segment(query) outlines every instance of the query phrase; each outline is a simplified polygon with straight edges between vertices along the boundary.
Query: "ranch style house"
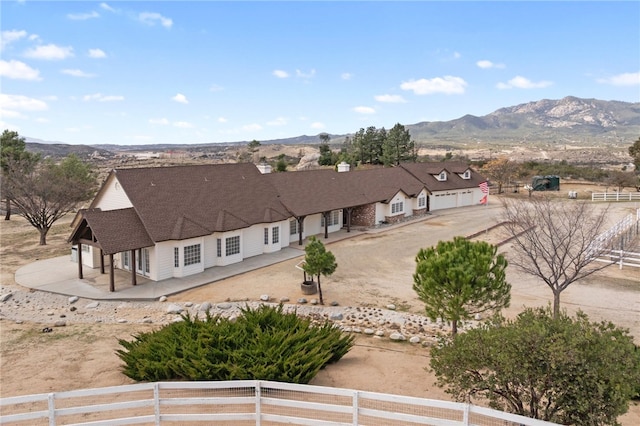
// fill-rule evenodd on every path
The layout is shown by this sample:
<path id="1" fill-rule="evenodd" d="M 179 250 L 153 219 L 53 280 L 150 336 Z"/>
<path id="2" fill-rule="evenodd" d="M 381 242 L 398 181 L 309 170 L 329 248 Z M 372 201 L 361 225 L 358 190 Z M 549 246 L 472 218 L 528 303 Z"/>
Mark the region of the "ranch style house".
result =
<path id="1" fill-rule="evenodd" d="M 484 195 L 479 185 L 487 180 L 462 162 L 435 162 L 431 163 L 406 163 L 396 167 L 351 171 L 346 163 L 339 164 L 338 171 L 331 169 L 272 173 L 269 165 L 239 164 L 217 164 L 164 167 L 115 169 L 111 171 L 88 208 L 80 210 L 73 221 L 69 241 L 72 245 L 73 258 L 78 264 L 78 276 L 82 279 L 83 266 L 104 269 L 105 263 L 110 267 L 113 292 L 113 268 L 130 271 L 134 286 L 137 275 L 155 281 L 198 274 L 206 269 L 241 262 L 246 258 L 277 251 L 292 244 L 302 245 L 305 237 L 321 234 L 325 237 L 343 228 L 350 232 L 352 226 L 370 227 L 385 223 L 396 223 L 410 216 L 424 215 L 431 211 L 481 204 Z"/>

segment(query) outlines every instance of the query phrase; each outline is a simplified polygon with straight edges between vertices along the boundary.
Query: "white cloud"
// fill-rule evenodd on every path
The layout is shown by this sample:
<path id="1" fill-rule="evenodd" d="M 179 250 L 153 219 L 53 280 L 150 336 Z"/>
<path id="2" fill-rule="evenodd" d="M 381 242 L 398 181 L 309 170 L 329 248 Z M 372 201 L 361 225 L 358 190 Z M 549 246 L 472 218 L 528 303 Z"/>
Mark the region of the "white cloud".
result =
<path id="1" fill-rule="evenodd" d="M 354 111 L 361 114 L 373 114 L 376 112 L 374 108 L 370 107 L 363 106 L 359 106 L 353 108 Z"/>
<path id="2" fill-rule="evenodd" d="M 225 88 L 221 86 L 216 84 L 212 84 L 209 89 L 212 92 L 217 92 L 225 90 L 223 89 Z"/>
<path id="3" fill-rule="evenodd" d="M 311 122 L 310 128 L 315 129 L 323 129 L 326 127 L 324 123 L 320 122 L 313 122 L 312 124 Z"/>
<path id="4" fill-rule="evenodd" d="M 262 126 L 256 123 L 254 123 L 247 125 L 243 126 L 243 128 L 242 129 L 246 131 L 258 131 L 262 129 Z"/>
<path id="5" fill-rule="evenodd" d="M 0 33 L 0 48 L 3 48 L 9 44 L 27 36 L 27 32 L 23 30 L 7 30 Z"/>
<path id="6" fill-rule="evenodd" d="M 553 84 L 552 82 L 548 81 L 533 82 L 525 77 L 519 76 L 515 76 L 506 83 L 499 82 L 496 87 L 500 89 L 509 89 L 514 88 L 527 89 L 544 88 L 549 86 Z"/>
<path id="7" fill-rule="evenodd" d="M 341 74 L 341 79 L 346 80 L 350 80 L 353 76 L 353 74 L 346 72 Z"/>
<path id="8" fill-rule="evenodd" d="M 486 69 L 496 68 L 501 69 L 505 68 L 505 64 L 495 63 L 491 62 L 493 61 L 485 60 L 480 60 L 476 62 L 476 64 L 479 68 Z"/>
<path id="9" fill-rule="evenodd" d="M 63 74 L 69 75 L 74 77 L 89 78 L 95 77 L 95 74 L 90 74 L 78 69 L 64 69 L 60 71 Z"/>
<path id="10" fill-rule="evenodd" d="M 467 85 L 463 78 L 451 76 L 445 76 L 428 79 L 410 80 L 401 84 L 401 89 L 413 91 L 417 95 L 424 95 L 436 93 L 453 94 L 461 94 L 465 92 L 465 88 Z"/>
<path id="11" fill-rule="evenodd" d="M 51 44 L 43 45 L 27 50 L 24 55 L 27 57 L 35 59 L 54 60 L 59 60 L 74 56 L 73 55 L 73 48 L 69 46 L 64 47 Z"/>
<path id="12" fill-rule="evenodd" d="M 67 18 L 73 20 L 86 20 L 90 19 L 97 18 L 100 16 L 96 11 L 91 11 L 93 12 L 83 13 L 71 14 L 67 14 Z"/>
<path id="13" fill-rule="evenodd" d="M 100 93 L 95 93 L 97 94 L 85 95 L 83 98 L 84 101 L 93 101 L 104 102 L 121 101 L 125 100 L 123 96 L 111 95 L 103 95 Z"/>
<path id="14" fill-rule="evenodd" d="M 296 69 L 296 76 L 300 78 L 309 79 L 314 77 L 316 72 L 315 69 L 311 69 L 309 73 L 305 73 L 302 71 L 298 69 Z"/>
<path id="15" fill-rule="evenodd" d="M 171 99 L 176 102 L 184 104 L 188 104 L 189 102 L 186 97 L 186 96 L 180 93 L 179 93 L 172 97 Z"/>
<path id="16" fill-rule="evenodd" d="M 454 59 L 458 59 L 462 57 L 462 55 L 458 52 L 457 51 L 453 53 L 453 57 Z"/>
<path id="17" fill-rule="evenodd" d="M 38 81 L 42 80 L 39 74 L 39 70 L 34 69 L 30 67 L 26 64 L 20 61 L 15 60 L 5 61 L 0 59 L 0 76 L 5 77 L 11 79 L 18 79 L 34 81 Z"/>
<path id="18" fill-rule="evenodd" d="M 44 101 L 21 95 L 9 95 L 0 93 L 0 115 L 4 117 L 25 118 L 21 113 L 23 111 L 30 112 L 48 110 L 48 105 Z"/>
<path id="19" fill-rule="evenodd" d="M 55 95 L 48 95 L 50 96 L 45 96 L 41 98 L 43 99 L 53 101 L 57 101 L 58 99 L 59 98 Z"/>
<path id="20" fill-rule="evenodd" d="M 106 3 L 102 2 L 104 3 L 100 3 L 100 8 L 101 8 L 110 12 L 114 12 L 113 13 L 117 12 L 117 10 L 113 8 Z"/>
<path id="21" fill-rule="evenodd" d="M 228 119 L 224 117 L 218 117 L 217 121 L 220 123 L 224 123 L 228 122 Z"/>
<path id="22" fill-rule="evenodd" d="M 173 123 L 173 126 L 181 128 L 192 128 L 194 127 L 193 124 L 185 121 L 178 121 Z"/>
<path id="23" fill-rule="evenodd" d="M 635 73 L 626 73 L 620 74 L 606 78 L 602 78 L 597 80 L 598 83 L 607 84 L 615 86 L 631 86 L 640 85 L 640 72 Z"/>
<path id="24" fill-rule="evenodd" d="M 392 95 L 387 94 L 383 95 L 378 95 L 374 97 L 376 101 L 386 103 L 406 103 L 406 101 L 402 96 L 398 95 Z"/>
<path id="25" fill-rule="evenodd" d="M 101 59 L 99 58 L 104 58 L 107 56 L 105 52 L 102 50 L 98 48 L 94 49 L 89 49 L 88 54 L 90 58 Z"/>
<path id="26" fill-rule="evenodd" d="M 159 119 L 149 119 L 149 123 L 152 124 L 163 125 L 167 125 L 169 124 L 169 120 L 165 118 L 161 118 Z"/>
<path id="27" fill-rule="evenodd" d="M 38 119 L 37 117 L 35 121 L 39 123 L 46 124 L 50 123 L 50 120 L 46 118 L 40 117 Z"/>
<path id="28" fill-rule="evenodd" d="M 153 26 L 159 21 L 162 26 L 166 28 L 171 28 L 173 24 L 172 19 L 165 17 L 158 13 L 150 12 L 143 12 L 138 15 L 138 20 L 146 25 Z"/>
<path id="29" fill-rule="evenodd" d="M 280 70 L 275 70 L 271 73 L 275 76 L 279 78 L 288 78 L 289 76 L 289 75 L 286 71 Z"/>
<path id="30" fill-rule="evenodd" d="M 267 122 L 267 125 L 272 126 L 282 126 L 287 124 L 288 121 L 289 120 L 283 117 L 279 117 L 274 120 Z"/>

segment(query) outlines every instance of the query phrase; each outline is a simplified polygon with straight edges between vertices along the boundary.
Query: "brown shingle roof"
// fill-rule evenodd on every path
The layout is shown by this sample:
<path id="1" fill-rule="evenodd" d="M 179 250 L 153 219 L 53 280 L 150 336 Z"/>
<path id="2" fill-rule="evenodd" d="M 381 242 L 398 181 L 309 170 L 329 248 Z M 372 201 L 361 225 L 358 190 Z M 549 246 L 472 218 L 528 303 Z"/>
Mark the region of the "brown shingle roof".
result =
<path id="1" fill-rule="evenodd" d="M 370 202 L 389 202 L 400 190 L 409 196 L 416 196 L 426 186 L 404 169 L 397 166 L 392 168 L 380 168 L 357 171 L 347 173 L 353 184 L 358 187 Z"/>
<path id="2" fill-rule="evenodd" d="M 478 187 L 480 183 L 487 181 L 484 177 L 471 169 L 465 163 L 457 162 L 445 162 L 441 163 L 405 163 L 400 165 L 424 184 L 429 191 L 436 191 L 453 190 Z M 447 171 L 447 181 L 439 181 L 434 177 L 444 170 Z M 470 170 L 471 174 L 470 179 L 463 179 L 458 174 L 463 174 L 466 170 Z"/>
<path id="3" fill-rule="evenodd" d="M 140 219 L 133 208 L 120 209 L 104 211 L 97 209 L 81 210 L 79 213 L 80 221 L 74 230 L 69 240 L 75 242 L 82 238 L 94 239 L 105 255 L 114 254 L 120 252 L 153 246 L 154 243 L 147 233 Z"/>
<path id="4" fill-rule="evenodd" d="M 297 217 L 367 204 L 370 202 L 359 187 L 355 186 L 350 172 L 339 173 L 331 169 L 314 170 L 293 172 L 276 173 L 264 175 L 266 179 L 276 188 L 281 201 L 293 215 Z"/>
<path id="5" fill-rule="evenodd" d="M 157 242 L 176 238 L 183 239 L 243 228 L 259 223 L 264 223 L 265 217 L 269 217 L 273 221 L 284 220 L 290 216 L 284 207 L 278 200 L 278 195 L 274 187 L 268 183 L 254 165 L 248 164 L 225 164 L 127 169 L 118 169 L 113 172 L 131 202 L 152 239 Z"/>

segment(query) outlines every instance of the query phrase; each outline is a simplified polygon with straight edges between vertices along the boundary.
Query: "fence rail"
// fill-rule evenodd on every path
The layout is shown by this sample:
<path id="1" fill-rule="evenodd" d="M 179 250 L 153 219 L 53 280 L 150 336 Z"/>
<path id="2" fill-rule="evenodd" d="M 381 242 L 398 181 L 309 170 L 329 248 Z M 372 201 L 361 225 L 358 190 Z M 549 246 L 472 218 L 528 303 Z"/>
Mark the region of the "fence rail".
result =
<path id="1" fill-rule="evenodd" d="M 106 425 L 141 424 L 153 425 L 194 423 L 248 425 L 271 425 L 284 423 L 314 426 L 346 425 L 415 425 L 460 426 L 472 425 L 537 426 L 554 425 L 552 423 L 467 404 L 336 388 L 263 381 L 248 380 L 219 382 L 160 382 L 0 398 L 0 424 L 25 425 Z"/>
<path id="2" fill-rule="evenodd" d="M 640 192 L 605 192 L 603 193 L 592 193 L 592 201 L 640 201 Z"/>

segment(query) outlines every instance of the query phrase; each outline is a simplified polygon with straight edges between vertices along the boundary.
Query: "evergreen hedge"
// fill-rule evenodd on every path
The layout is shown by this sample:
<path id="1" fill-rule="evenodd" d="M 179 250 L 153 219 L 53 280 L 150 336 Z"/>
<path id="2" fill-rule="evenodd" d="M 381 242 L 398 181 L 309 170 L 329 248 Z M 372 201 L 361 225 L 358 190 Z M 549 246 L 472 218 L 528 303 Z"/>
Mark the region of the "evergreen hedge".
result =
<path id="1" fill-rule="evenodd" d="M 263 305 L 255 309 L 247 308 L 242 309 L 242 315 L 233 321 L 218 315 L 214 316 L 207 314 L 205 319 L 192 318 L 187 314 L 182 321 L 170 324 L 156 331 L 139 333 L 130 341 L 119 339 L 119 343 L 123 348 L 115 352 L 124 363 L 123 374 L 137 381 L 188 380 L 193 381 L 218 380 L 265 380 L 304 384 L 308 383 L 321 368 L 342 358 L 353 346 L 354 337 L 346 335 L 328 321 L 316 326 L 308 319 L 298 317 L 296 313 L 283 313 L 283 306 L 274 307 Z"/>

